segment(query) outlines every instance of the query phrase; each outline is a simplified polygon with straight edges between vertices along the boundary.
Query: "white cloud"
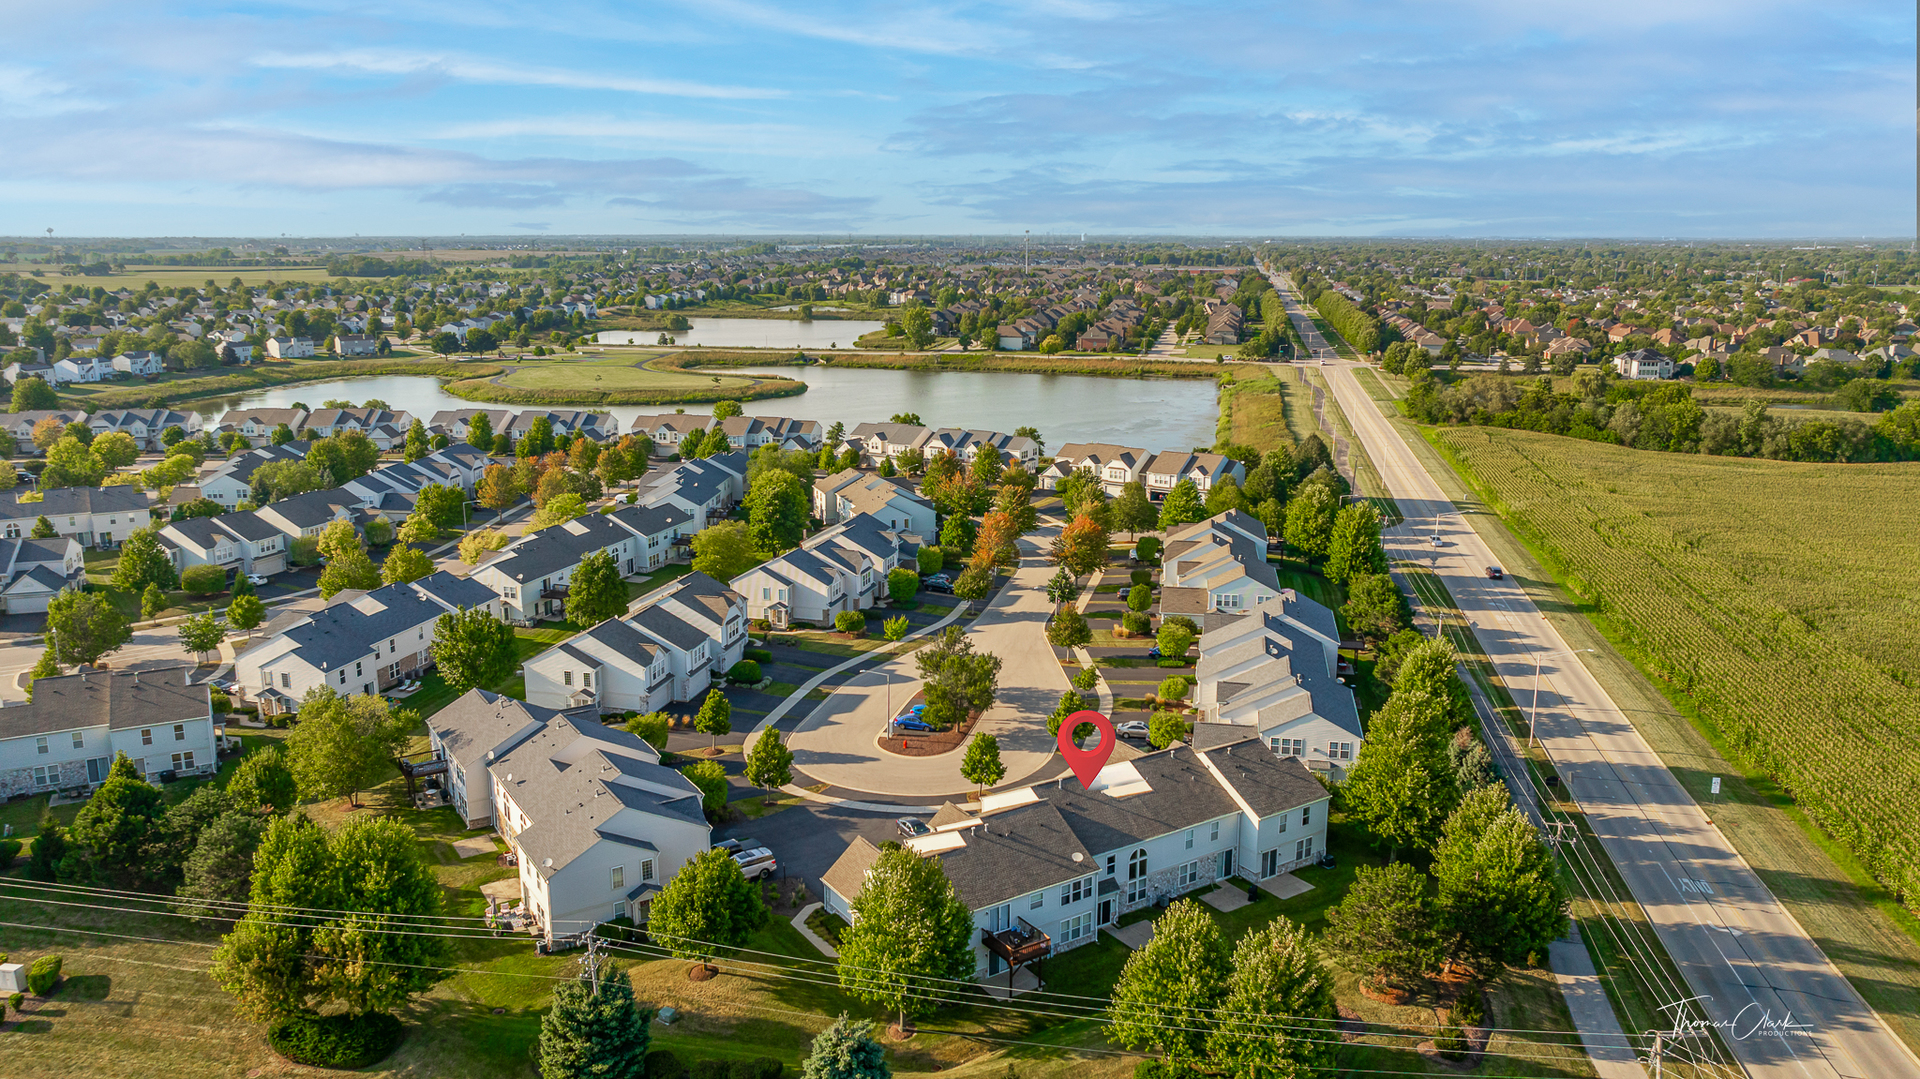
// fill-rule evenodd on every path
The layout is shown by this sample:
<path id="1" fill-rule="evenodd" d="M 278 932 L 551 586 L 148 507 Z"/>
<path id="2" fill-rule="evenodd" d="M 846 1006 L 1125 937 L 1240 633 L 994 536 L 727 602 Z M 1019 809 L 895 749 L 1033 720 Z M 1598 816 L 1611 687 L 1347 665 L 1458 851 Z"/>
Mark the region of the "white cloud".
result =
<path id="1" fill-rule="evenodd" d="M 872 141 L 837 132 L 826 132 L 790 124 L 709 122 L 652 117 L 636 118 L 588 115 L 511 117 L 455 123 L 430 131 L 425 137 L 438 140 L 517 138 L 551 138 L 623 143 L 644 142 L 650 150 L 695 149 L 757 155 L 783 156 L 866 153 L 873 151 Z"/>
<path id="2" fill-rule="evenodd" d="M 253 65 L 267 68 L 330 71 L 356 71 L 375 75 L 434 76 L 473 82 L 714 99 L 768 99 L 788 96 L 785 90 L 704 84 L 680 80 L 647 78 L 511 63 L 439 53 L 383 49 L 351 49 L 342 51 L 302 53 L 268 52 L 250 59 Z"/>

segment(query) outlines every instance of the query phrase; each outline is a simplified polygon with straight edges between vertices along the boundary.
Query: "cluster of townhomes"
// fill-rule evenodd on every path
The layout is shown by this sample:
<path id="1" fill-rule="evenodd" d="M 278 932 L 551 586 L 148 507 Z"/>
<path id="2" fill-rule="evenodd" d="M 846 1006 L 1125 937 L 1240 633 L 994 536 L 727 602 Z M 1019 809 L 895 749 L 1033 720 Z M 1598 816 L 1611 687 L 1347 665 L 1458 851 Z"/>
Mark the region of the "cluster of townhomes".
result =
<path id="1" fill-rule="evenodd" d="M 733 579 L 730 586 L 744 598 L 749 616 L 781 630 L 797 623 L 830 626 L 838 613 L 868 609 L 885 599 L 887 574 L 917 552 L 918 544 L 900 530 L 887 527 L 876 517 L 860 513 L 808 537 L 800 546 L 775 557 Z"/>
<path id="2" fill-rule="evenodd" d="M 1325 851 L 1329 792 L 1298 758 L 1275 756 L 1240 728 L 1203 725 L 1191 746 L 1182 744 L 1106 765 L 1087 788 L 1074 779 L 988 794 L 973 812 L 947 803 L 930 821 L 932 832 L 904 842 L 922 856 L 935 857 L 974 916 L 976 977 L 1024 988 L 1012 979 L 1036 960 L 1089 943 L 1126 914 L 1234 876 L 1258 882 L 1313 862 Z M 856 838 L 822 878 L 824 906 L 848 921 L 880 851 L 864 838 Z"/>
<path id="3" fill-rule="evenodd" d="M 1072 443 L 1060 447 L 1049 464 L 1038 473 L 1038 488 L 1051 491 L 1065 478 L 1083 469 L 1097 478 L 1108 495 L 1117 497 L 1130 482 L 1141 482 L 1152 502 L 1161 502 L 1181 480 L 1192 480 L 1203 500 L 1215 485 L 1230 477 L 1238 484 L 1245 482 L 1245 464 L 1219 454 L 1202 451 L 1191 452 L 1172 450 L 1155 453 L 1138 448 L 1096 443 Z"/>
<path id="4" fill-rule="evenodd" d="M 121 378 L 143 377 L 162 373 L 164 360 L 157 352 L 133 351 L 109 357 L 72 355 L 50 363 L 14 362 L 4 367 L 4 375 L 10 385 L 24 378 L 40 378 L 53 385 L 73 383 L 93 383 Z"/>
<path id="5" fill-rule="evenodd" d="M 1193 700 L 1200 713 L 1196 731 L 1220 725 L 1256 737 L 1277 755 L 1301 759 L 1310 767 L 1342 778 L 1363 740 L 1354 694 L 1344 682 L 1337 623 L 1333 610 L 1280 584 L 1266 556 L 1268 537 L 1261 521 L 1238 510 L 1168 531 L 1163 548 L 1161 614 L 1191 617 L 1203 629 Z"/>
<path id="6" fill-rule="evenodd" d="M 847 433 L 847 445 L 858 450 L 865 464 L 876 467 L 883 459 L 896 461 L 909 450 L 919 450 L 928 459 L 950 450 L 961 461 L 971 463 L 983 450 L 996 453 L 1004 464 L 1020 463 L 1030 469 L 1038 465 L 1041 446 L 1029 437 L 990 431 L 949 428 L 928 428 L 923 425 L 888 423 L 861 423 Z"/>
<path id="7" fill-rule="evenodd" d="M 695 431 L 718 430 L 725 434 L 731 447 L 751 451 L 767 445 L 774 445 L 785 451 L 802 450 L 817 451 L 824 442 L 825 429 L 819 421 L 763 416 L 735 416 L 717 420 L 709 415 L 673 413 L 637 416 L 629 426 L 629 433 L 646 436 L 669 453 L 688 435 Z"/>
<path id="8" fill-rule="evenodd" d="M 103 783 L 116 755 L 125 754 L 144 775 L 207 776 L 217 771 L 221 728 L 216 724 L 207 684 L 189 684 L 190 667 L 184 666 L 154 670 L 83 670 L 75 674 L 36 679 L 32 700 L 0 708 L 0 800 L 50 791 L 82 789 Z"/>
<path id="9" fill-rule="evenodd" d="M 610 619 L 526 661 L 524 668 L 527 701 L 552 708 L 577 708 L 597 703 L 603 712 L 656 711 L 672 703 L 702 699 L 710 686 L 742 657 L 747 639 L 748 613 L 740 593 L 696 570 L 634 601 L 625 615 Z"/>

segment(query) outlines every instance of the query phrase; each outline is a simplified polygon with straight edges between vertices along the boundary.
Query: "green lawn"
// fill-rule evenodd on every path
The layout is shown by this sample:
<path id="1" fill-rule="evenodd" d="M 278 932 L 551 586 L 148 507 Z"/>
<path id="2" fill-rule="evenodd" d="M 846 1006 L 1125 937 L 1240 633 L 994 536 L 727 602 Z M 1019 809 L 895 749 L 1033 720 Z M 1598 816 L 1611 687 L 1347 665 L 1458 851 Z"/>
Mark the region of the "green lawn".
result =
<path id="1" fill-rule="evenodd" d="M 655 390 L 668 391 L 737 389 L 754 385 L 755 379 L 738 376 L 716 376 L 694 371 L 662 370 L 644 366 L 636 366 L 629 360 L 624 364 L 590 363 L 529 363 L 502 377 L 499 381 L 506 386 L 531 389 L 596 390 Z"/>
<path id="2" fill-rule="evenodd" d="M 104 595 L 122 616 L 130 621 L 146 620 L 141 608 L 140 597 L 113 587 L 108 583 L 118 564 L 118 551 L 86 550 L 83 555 L 85 575 L 90 586 Z M 223 591 L 207 596 L 196 596 L 180 590 L 166 591 L 167 605 L 157 617 L 199 613 L 218 607 L 224 607 L 232 598 L 229 592 Z"/>

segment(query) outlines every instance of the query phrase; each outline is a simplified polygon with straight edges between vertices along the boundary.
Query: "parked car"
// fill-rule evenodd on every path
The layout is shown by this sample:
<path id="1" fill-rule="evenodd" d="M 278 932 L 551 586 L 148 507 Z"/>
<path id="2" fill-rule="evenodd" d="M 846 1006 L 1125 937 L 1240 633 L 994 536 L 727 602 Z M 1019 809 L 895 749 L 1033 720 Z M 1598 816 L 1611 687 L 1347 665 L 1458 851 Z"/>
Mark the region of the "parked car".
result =
<path id="1" fill-rule="evenodd" d="M 766 880 L 772 878 L 778 869 L 778 863 L 770 849 L 763 847 L 755 847 L 750 849 L 738 850 L 731 855 L 733 859 L 748 879 Z"/>
<path id="2" fill-rule="evenodd" d="M 923 590 L 934 593 L 953 594 L 953 582 L 940 573 L 926 579 L 922 584 Z"/>
<path id="3" fill-rule="evenodd" d="M 911 839 L 923 835 L 930 834 L 932 830 L 926 822 L 917 817 L 907 816 L 896 819 L 896 825 L 902 837 L 906 839 Z"/>
<path id="4" fill-rule="evenodd" d="M 1116 725 L 1115 730 L 1118 737 L 1122 739 L 1143 741 L 1148 739 L 1148 723 L 1141 721 L 1128 721 Z"/>
<path id="5" fill-rule="evenodd" d="M 1150 648 L 1147 658 L 1156 659 L 1162 658 L 1162 652 L 1157 644 Z"/>
<path id="6" fill-rule="evenodd" d="M 1488 566 L 1486 569 L 1486 575 L 1489 579 L 1498 580 L 1503 579 L 1504 574 L 1501 568 L 1497 566 Z"/>
<path id="7" fill-rule="evenodd" d="M 265 585 L 269 583 L 269 577 L 258 574 L 247 574 L 246 579 L 249 584 L 256 586 Z"/>
<path id="8" fill-rule="evenodd" d="M 908 714 L 895 717 L 893 724 L 894 729 L 924 733 L 931 733 L 936 729 L 930 724 L 914 715 Z"/>
<path id="9" fill-rule="evenodd" d="M 722 850 L 732 854 L 756 848 L 760 846 L 756 839 L 748 838 L 741 838 L 737 839 L 723 839 L 712 845 L 714 849 Z"/>

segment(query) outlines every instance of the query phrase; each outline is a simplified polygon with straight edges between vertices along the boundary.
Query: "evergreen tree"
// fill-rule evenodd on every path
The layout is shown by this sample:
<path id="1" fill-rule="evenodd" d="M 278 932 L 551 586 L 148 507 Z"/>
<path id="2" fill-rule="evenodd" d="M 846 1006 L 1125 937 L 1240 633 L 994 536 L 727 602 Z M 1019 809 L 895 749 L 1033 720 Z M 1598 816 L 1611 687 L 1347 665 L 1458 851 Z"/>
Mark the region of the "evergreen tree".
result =
<path id="1" fill-rule="evenodd" d="M 45 821 L 34 841 L 26 872 L 29 879 L 44 882 L 52 882 L 59 879 L 59 870 L 69 848 L 64 831 L 58 823 L 49 819 Z"/>
<path id="2" fill-rule="evenodd" d="M 539 1074 L 545 1079 L 643 1079 L 653 1011 L 637 1004 L 627 973 L 613 969 L 594 981 L 582 980 L 565 983 L 555 990 L 552 1008 L 542 1017 L 538 1047 Z"/>
<path id="3" fill-rule="evenodd" d="M 101 881 L 125 887 L 146 879 L 150 870 L 145 854 L 147 846 L 155 839 L 165 813 L 162 792 L 147 781 L 127 756 L 116 755 L 106 780 L 80 809 L 67 836 L 72 846 L 62 863 L 61 874 L 64 879 Z"/>
<path id="4" fill-rule="evenodd" d="M 568 619 L 577 626 L 587 628 L 623 614 L 627 611 L 627 586 L 620 574 L 616 560 L 610 552 L 602 550 L 592 553 L 582 558 L 571 576 L 565 609 Z"/>
<path id="5" fill-rule="evenodd" d="M 1159 525 L 1162 530 L 1169 531 L 1181 525 L 1200 521 L 1206 518 L 1197 486 L 1190 479 L 1182 478 L 1167 494 L 1159 509 Z"/>
<path id="6" fill-rule="evenodd" d="M 57 531 L 51 521 L 46 516 L 42 515 L 37 518 L 30 535 L 33 539 L 50 539 L 57 537 Z"/>
<path id="7" fill-rule="evenodd" d="M 1437 964 L 1439 958 L 1424 876 L 1407 863 L 1395 863 L 1380 867 L 1360 866 L 1344 900 L 1328 912 L 1323 944 L 1348 968 L 1357 972 L 1378 991 L 1404 990 Z"/>
<path id="8" fill-rule="evenodd" d="M 867 1034 L 866 1024 L 855 1022 L 843 1013 L 833 1025 L 815 1037 L 801 1069 L 801 1079 L 891 1079 L 891 1072 L 886 1060 L 886 1049 Z"/>

